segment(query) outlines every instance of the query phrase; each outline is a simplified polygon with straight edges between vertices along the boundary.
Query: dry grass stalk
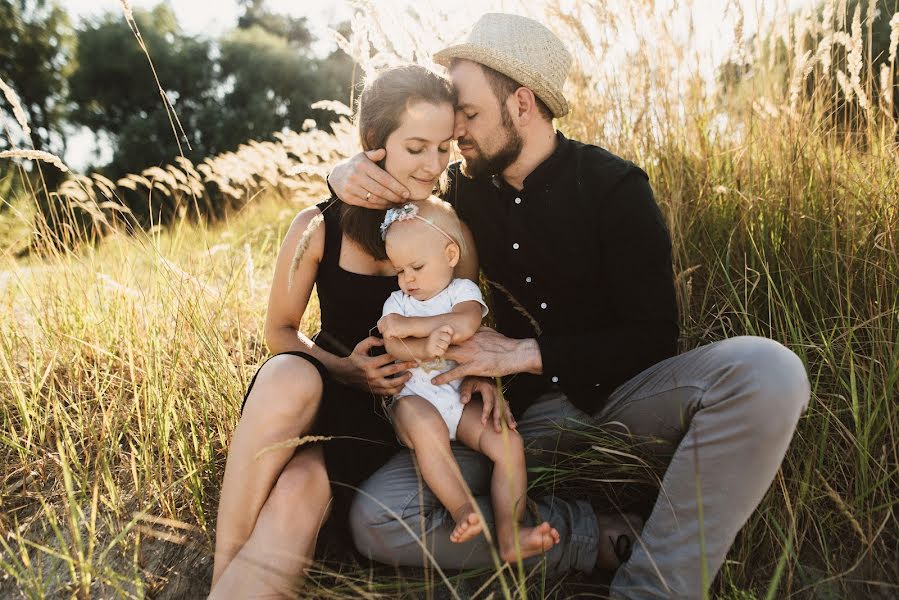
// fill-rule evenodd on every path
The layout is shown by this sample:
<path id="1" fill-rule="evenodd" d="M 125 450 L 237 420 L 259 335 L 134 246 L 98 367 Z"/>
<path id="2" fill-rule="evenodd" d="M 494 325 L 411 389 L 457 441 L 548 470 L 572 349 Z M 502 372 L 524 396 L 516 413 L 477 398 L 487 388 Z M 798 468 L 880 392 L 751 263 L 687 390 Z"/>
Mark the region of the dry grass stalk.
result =
<path id="1" fill-rule="evenodd" d="M 839 494 L 827 481 L 819 472 L 818 476 L 828 495 L 837 507 L 840 512 L 849 522 L 853 530 L 864 545 L 868 546 L 870 543 L 868 538 L 857 519 L 853 515 L 848 506 L 843 500 Z"/>
<path id="2" fill-rule="evenodd" d="M 542 328 L 535 318 L 527 310 L 514 296 L 508 289 L 501 284 L 490 279 L 486 279 L 487 283 L 502 293 L 503 293 L 510 302 L 515 310 L 524 316 L 528 321 L 532 327 L 536 336 L 540 336 L 542 333 Z"/>
<path id="3" fill-rule="evenodd" d="M 323 441 L 327 441 L 335 438 L 332 436 L 324 436 L 308 435 L 301 437 L 293 438 L 262 448 L 256 453 L 254 458 L 257 460 L 267 453 L 276 450 L 294 448 L 308 444 Z"/>
<path id="4" fill-rule="evenodd" d="M 51 164 L 56 167 L 61 171 L 65 172 L 69 171 L 68 167 L 64 164 L 60 158 L 48 152 L 36 150 L 17 149 L 0 152 L 0 158 L 21 158 L 29 160 L 40 161 Z"/>
<path id="5" fill-rule="evenodd" d="M 0 77 L 0 87 L 12 109 L 14 115 L 23 132 L 25 137 L 30 140 L 31 131 L 28 124 L 26 115 L 22 107 L 19 99 L 15 91 Z"/>
<path id="6" fill-rule="evenodd" d="M 323 214 L 319 214 L 312 219 L 304 231 L 299 240 L 293 257 L 291 262 L 291 266 L 288 281 L 288 289 L 292 289 L 294 274 L 299 266 L 301 260 L 309 246 L 313 234 L 323 222 Z"/>
<path id="7" fill-rule="evenodd" d="M 889 58 L 891 65 L 894 65 L 897 58 L 897 50 L 899 50 L 899 11 L 892 16 L 890 23 L 891 30 L 890 33 Z"/>

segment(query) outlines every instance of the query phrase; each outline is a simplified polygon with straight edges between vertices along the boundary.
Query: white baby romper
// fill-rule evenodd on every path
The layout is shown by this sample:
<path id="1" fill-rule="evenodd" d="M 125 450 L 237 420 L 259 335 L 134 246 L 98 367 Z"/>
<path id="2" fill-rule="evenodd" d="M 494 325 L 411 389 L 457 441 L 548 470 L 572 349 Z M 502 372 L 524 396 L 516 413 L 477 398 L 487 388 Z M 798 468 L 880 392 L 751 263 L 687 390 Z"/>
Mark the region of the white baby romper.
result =
<path id="1" fill-rule="evenodd" d="M 401 290 L 394 291 L 384 304 L 383 315 L 396 314 L 408 317 L 427 317 L 450 313 L 454 305 L 466 301 L 475 301 L 482 305 L 482 318 L 487 314 L 488 310 L 477 285 L 468 279 L 457 278 L 451 281 L 447 288 L 428 300 L 420 301 L 406 294 Z M 460 401 L 461 379 L 445 384 L 436 386 L 431 383 L 432 378 L 455 367 L 458 364 L 453 361 L 445 361 L 439 371 L 433 370 L 427 371 L 419 366 L 410 370 L 411 377 L 394 399 L 412 395 L 422 397 L 435 406 L 447 425 L 451 440 L 456 440 L 456 431 L 464 406 Z"/>

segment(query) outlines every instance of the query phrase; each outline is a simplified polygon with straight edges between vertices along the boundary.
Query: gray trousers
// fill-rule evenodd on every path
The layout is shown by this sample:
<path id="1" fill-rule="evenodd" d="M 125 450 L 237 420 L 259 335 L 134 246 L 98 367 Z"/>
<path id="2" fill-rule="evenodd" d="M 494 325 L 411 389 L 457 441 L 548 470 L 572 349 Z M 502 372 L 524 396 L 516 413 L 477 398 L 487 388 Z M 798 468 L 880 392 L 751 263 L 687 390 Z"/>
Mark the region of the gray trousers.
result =
<path id="1" fill-rule="evenodd" d="M 763 497 L 780 466 L 799 419 L 809 403 L 810 388 L 804 364 L 794 353 L 771 339 L 747 336 L 734 338 L 704 346 L 656 364 L 617 388 L 598 414 L 586 415 L 560 394 L 545 394 L 521 416 L 518 428 L 528 446 L 543 446 L 559 434 L 559 425 L 576 428 L 586 423 L 619 422 L 634 435 L 652 437 L 665 442 L 673 453 L 661 484 L 660 494 L 630 559 L 617 570 L 610 589 L 612 598 L 699 598 L 719 569 L 735 537 Z M 350 513 L 351 531 L 359 551 L 375 560 L 394 565 L 421 566 L 432 560 L 447 569 L 488 567 L 495 564 L 484 535 L 462 545 L 449 542 L 454 520 L 420 479 L 409 450 L 398 454 L 360 486 Z M 560 531 L 561 541 L 544 558 L 551 573 L 560 574 L 570 570 L 591 571 L 595 564 L 600 533 L 593 509 L 586 500 L 547 497 L 536 499 L 539 516 Z M 456 443 L 452 450 L 490 528 L 493 523 L 489 494 L 491 466 L 485 457 Z"/>

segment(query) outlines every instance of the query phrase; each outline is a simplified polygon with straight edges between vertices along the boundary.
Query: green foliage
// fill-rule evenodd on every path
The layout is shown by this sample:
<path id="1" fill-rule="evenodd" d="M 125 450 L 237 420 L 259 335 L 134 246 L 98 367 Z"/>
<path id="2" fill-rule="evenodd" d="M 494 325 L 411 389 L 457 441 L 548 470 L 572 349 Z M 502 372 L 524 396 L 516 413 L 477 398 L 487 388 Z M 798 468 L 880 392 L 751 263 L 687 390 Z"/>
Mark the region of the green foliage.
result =
<path id="1" fill-rule="evenodd" d="M 31 127 L 34 146 L 37 150 L 58 151 L 64 144 L 60 125 L 68 112 L 65 97 L 69 60 L 74 40 L 68 15 L 55 0 L 27 0 L 19 2 L 0 2 L 0 77 L 16 90 Z M 0 151 L 10 145 L 5 136 L 0 136 Z M 8 109 L 5 98 L 0 94 L 0 105 Z"/>
<path id="2" fill-rule="evenodd" d="M 231 150 L 250 139 L 271 139 L 272 133 L 288 129 L 299 130 L 306 119 L 324 116 L 309 105 L 323 98 L 347 98 L 352 69 L 349 61 L 333 56 L 323 59 L 312 56 L 309 49 L 312 38 L 302 19 L 294 19 L 265 11 L 261 2 L 250 3 L 238 27 L 214 41 L 183 33 L 170 7 L 160 4 L 150 11 L 134 10 L 135 19 L 162 86 L 174 108 L 187 139 L 181 139 L 181 152 L 193 161 Z M 151 83 L 154 77 L 147 59 L 126 22 L 117 14 L 109 14 L 97 23 L 87 25 L 78 32 L 77 66 L 71 76 L 71 100 L 77 105 L 72 121 L 109 134 L 116 144 L 113 160 L 103 171 L 114 179 L 127 173 L 138 173 L 148 166 L 169 163 L 180 153 L 175 133 L 157 89 Z"/>
<path id="3" fill-rule="evenodd" d="M 111 13 L 97 23 L 87 25 L 78 32 L 77 66 L 70 77 L 71 99 L 78 107 L 73 114 L 73 122 L 110 134 L 115 142 L 114 158 L 106 170 L 115 175 L 139 171 L 149 165 L 171 161 L 178 153 L 178 145 L 159 92 L 152 84 L 153 76 L 148 60 L 121 15 Z M 134 16 L 163 88 L 175 107 L 192 151 L 182 142 L 182 147 L 190 158 L 199 158 L 215 150 L 206 144 L 197 126 L 216 102 L 214 91 L 216 84 L 210 41 L 185 34 L 180 28 L 171 9 L 165 5 L 159 5 L 151 11 L 135 11 Z"/>

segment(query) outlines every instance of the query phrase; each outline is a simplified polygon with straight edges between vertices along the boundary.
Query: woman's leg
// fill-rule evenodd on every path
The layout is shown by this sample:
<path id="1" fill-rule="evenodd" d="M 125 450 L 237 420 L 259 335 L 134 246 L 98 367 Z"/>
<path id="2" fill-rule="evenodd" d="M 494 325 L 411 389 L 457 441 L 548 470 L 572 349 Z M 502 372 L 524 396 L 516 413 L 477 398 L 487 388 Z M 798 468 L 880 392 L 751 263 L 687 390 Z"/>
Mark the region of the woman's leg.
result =
<path id="1" fill-rule="evenodd" d="M 272 450 L 256 458 L 257 452 L 276 443 L 299 436 L 309 430 L 319 406 L 323 386 L 320 374 L 314 366 L 303 358 L 291 355 L 278 355 L 268 360 L 261 368 L 247 400 L 242 416 L 231 441 L 222 488 L 217 521 L 216 546 L 212 586 L 216 585 L 228 565 L 253 533 L 262 509 L 286 465 L 294 456 L 295 448 Z M 296 502 L 305 502 L 305 496 L 297 496 Z"/>
<path id="2" fill-rule="evenodd" d="M 242 599 L 249 598 L 296 598 L 303 571 L 311 563 L 318 531 L 326 519 L 331 498 L 330 489 L 321 445 L 298 451 L 281 472 L 259 514 L 250 537 L 222 573 L 210 596 L 214 600 L 226 598 Z"/>
<path id="3" fill-rule="evenodd" d="M 457 438 L 467 446 L 488 456 L 494 463 L 491 491 L 500 556 L 506 561 L 514 561 L 545 552 L 560 541 L 559 533 L 546 522 L 530 528 L 519 528 L 526 506 L 527 478 L 523 440 L 516 430 L 506 429 L 499 433 L 481 422 L 482 406 L 479 401 L 471 401 L 466 405 L 457 429 Z"/>
<path id="4" fill-rule="evenodd" d="M 436 408 L 429 401 L 417 396 L 405 396 L 398 399 L 393 410 L 394 423 L 400 440 L 413 451 L 422 477 L 437 498 L 454 518 L 456 525 L 450 537 L 453 542 L 462 543 L 477 535 L 482 529 L 482 522 L 476 510 L 457 463 L 450 449 L 448 428 Z"/>

